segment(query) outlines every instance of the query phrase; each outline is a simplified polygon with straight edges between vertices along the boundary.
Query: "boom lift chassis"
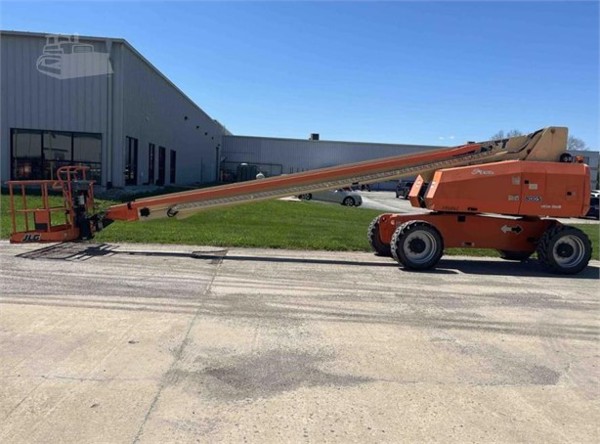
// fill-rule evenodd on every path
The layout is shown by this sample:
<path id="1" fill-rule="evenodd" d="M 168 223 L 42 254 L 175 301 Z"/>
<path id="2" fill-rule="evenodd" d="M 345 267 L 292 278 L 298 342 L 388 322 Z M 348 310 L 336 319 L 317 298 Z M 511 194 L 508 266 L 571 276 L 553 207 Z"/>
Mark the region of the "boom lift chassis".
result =
<path id="1" fill-rule="evenodd" d="M 446 248 L 489 248 L 499 250 L 503 259 L 524 261 L 536 252 L 541 265 L 551 273 L 576 274 L 586 267 L 591 257 L 591 244 L 584 232 L 546 217 L 576 217 L 585 215 L 589 207 L 589 168 L 566 153 L 567 128 L 549 127 L 524 136 L 466 145 L 416 154 L 374 160 L 253 181 L 140 199 L 114 206 L 97 213 L 94 204 L 94 182 L 86 178 L 87 168 L 72 166 L 59 168 L 56 181 L 9 181 L 12 230 L 10 242 L 61 242 L 88 239 L 114 221 L 145 221 L 163 217 L 182 218 L 206 209 L 343 187 L 359 182 L 365 184 L 418 175 L 409 195 L 411 206 L 431 210 L 426 214 L 381 214 L 368 227 L 368 239 L 376 254 L 392 257 L 407 269 L 426 270 L 435 266 Z M 62 191 L 63 206 L 50 207 L 49 193 L 52 189 Z M 33 208 L 28 202 L 27 191 L 34 189 L 41 195 L 41 204 Z"/>

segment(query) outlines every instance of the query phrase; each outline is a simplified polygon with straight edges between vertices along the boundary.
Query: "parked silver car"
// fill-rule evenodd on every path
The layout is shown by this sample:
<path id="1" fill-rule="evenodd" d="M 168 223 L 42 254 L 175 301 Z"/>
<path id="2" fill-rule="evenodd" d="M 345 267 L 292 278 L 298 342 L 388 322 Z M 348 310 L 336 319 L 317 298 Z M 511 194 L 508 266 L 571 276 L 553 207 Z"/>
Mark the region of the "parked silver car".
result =
<path id="1" fill-rule="evenodd" d="M 309 193 L 298 196 L 300 199 L 307 200 L 311 200 L 311 199 L 323 201 L 339 203 L 346 206 L 360 206 L 362 203 L 362 198 L 360 194 L 353 191 L 339 190 L 333 191 L 324 191 Z"/>

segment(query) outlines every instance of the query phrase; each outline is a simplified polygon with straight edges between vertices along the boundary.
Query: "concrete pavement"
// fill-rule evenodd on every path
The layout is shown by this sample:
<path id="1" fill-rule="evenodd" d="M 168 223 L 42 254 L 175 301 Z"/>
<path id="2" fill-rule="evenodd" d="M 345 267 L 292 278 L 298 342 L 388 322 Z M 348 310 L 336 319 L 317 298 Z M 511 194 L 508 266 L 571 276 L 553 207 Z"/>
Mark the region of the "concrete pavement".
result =
<path id="1" fill-rule="evenodd" d="M 543 274 L 534 263 L 521 264 L 490 259 L 443 258 L 437 270 L 425 273 L 403 272 L 391 260 L 364 253 L 340 253 L 247 249 L 223 250 L 182 246 L 66 244 L 41 250 L 39 245 L 12 245 L 0 242 L 0 322 L 0 442 L 108 442 L 113 443 L 222 442 L 599 442 L 598 416 L 599 262 L 594 260 L 584 273 L 570 278 Z"/>

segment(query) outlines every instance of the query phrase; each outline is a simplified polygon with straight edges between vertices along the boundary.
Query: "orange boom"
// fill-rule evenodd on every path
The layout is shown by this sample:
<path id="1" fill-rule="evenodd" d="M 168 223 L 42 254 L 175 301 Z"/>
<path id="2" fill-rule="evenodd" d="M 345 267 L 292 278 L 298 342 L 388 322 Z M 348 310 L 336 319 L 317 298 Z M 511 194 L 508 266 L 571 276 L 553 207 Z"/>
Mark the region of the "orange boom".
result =
<path id="1" fill-rule="evenodd" d="M 345 187 L 357 182 L 366 184 L 419 175 L 409 194 L 411 205 L 432 210 L 427 214 L 383 214 L 372 222 L 368 230 L 369 241 L 376 253 L 393 257 L 407 268 L 418 270 L 434 267 L 447 247 L 497 248 L 505 259 L 524 260 L 536 251 L 543 266 L 553 273 L 576 274 L 588 265 L 591 255 L 591 244 L 584 232 L 544 217 L 572 217 L 584 215 L 588 209 L 590 181 L 588 166 L 576 162 L 566 152 L 567 128 L 549 127 L 527 135 L 416 154 L 379 159 L 266 179 L 141 199 L 114 206 L 102 213 L 93 213 L 93 182 L 86 180 L 84 167 L 66 167 L 59 170 L 59 181 L 9 181 L 13 232 L 10 242 L 50 242 L 86 239 L 116 220 L 141 221 L 164 217 L 181 218 L 206 209 Z M 29 209 L 26 190 L 33 187 L 42 191 L 42 206 Z M 62 189 L 64 205 L 51 209 L 47 197 L 49 188 Z M 54 225 L 55 213 L 64 213 L 64 223 Z M 20 197 L 15 197 L 16 187 L 20 187 Z"/>

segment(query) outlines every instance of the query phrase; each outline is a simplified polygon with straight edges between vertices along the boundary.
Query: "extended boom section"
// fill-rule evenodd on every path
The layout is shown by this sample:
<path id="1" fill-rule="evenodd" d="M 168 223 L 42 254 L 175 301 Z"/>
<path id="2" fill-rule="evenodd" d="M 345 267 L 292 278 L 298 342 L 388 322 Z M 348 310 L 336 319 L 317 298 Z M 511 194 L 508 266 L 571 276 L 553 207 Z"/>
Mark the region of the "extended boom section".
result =
<path id="1" fill-rule="evenodd" d="M 169 217 L 182 218 L 206 209 L 303 194 L 317 191 L 347 187 L 354 183 L 368 184 L 418 175 L 430 175 L 440 169 L 475 164 L 482 164 L 511 159 L 524 160 L 524 159 L 557 161 L 564 150 L 567 132 L 565 128 L 554 127 L 541 130 L 528 135 L 501 140 L 469 144 L 457 147 L 355 163 L 247 182 L 226 185 L 136 200 L 109 208 L 104 217 L 107 222 L 115 220 L 135 221 Z"/>

